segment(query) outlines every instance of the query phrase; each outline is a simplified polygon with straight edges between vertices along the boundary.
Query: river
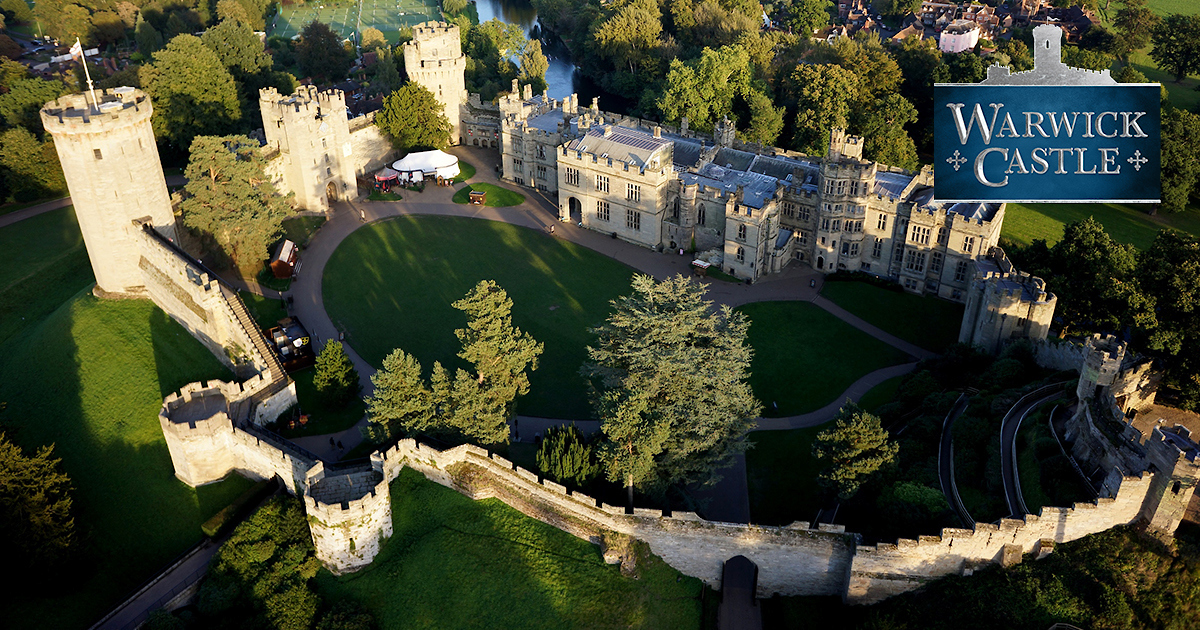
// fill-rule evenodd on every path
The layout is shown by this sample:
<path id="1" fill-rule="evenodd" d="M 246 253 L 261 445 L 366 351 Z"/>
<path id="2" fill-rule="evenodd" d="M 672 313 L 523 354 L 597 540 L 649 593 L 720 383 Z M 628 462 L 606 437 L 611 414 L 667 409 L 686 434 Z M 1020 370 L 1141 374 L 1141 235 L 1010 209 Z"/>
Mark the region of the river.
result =
<path id="1" fill-rule="evenodd" d="M 545 77 L 548 87 L 549 97 L 556 99 L 561 99 L 575 92 L 576 68 L 566 47 L 560 43 L 553 46 L 546 46 L 543 42 L 543 51 L 549 63 Z M 475 0 L 480 22 L 485 22 L 494 18 L 506 23 L 520 25 L 528 36 L 537 21 L 537 11 L 528 0 Z"/>

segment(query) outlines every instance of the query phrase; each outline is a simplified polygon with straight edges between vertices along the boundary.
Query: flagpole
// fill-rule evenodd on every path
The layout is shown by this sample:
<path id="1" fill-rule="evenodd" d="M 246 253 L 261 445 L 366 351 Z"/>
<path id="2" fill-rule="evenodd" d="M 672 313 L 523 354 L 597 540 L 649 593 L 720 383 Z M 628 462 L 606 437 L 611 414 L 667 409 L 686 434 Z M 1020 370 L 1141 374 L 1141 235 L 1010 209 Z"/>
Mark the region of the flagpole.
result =
<path id="1" fill-rule="evenodd" d="M 80 59 L 84 70 L 89 92 L 91 95 L 93 107 L 98 111 L 98 103 L 94 91 L 93 82 L 90 77 L 90 72 L 87 67 L 86 59 L 86 55 L 83 51 L 81 43 L 78 37 L 77 38 L 76 46 L 81 50 Z"/>

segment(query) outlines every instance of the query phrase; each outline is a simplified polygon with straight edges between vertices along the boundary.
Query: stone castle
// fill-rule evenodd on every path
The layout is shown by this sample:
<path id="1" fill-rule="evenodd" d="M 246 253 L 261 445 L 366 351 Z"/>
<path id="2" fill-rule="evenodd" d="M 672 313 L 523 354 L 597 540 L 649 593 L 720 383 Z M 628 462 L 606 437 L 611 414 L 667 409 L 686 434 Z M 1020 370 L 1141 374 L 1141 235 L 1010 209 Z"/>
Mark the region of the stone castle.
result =
<path id="1" fill-rule="evenodd" d="M 336 574 L 368 565 L 392 531 L 388 483 L 406 466 L 473 498 L 495 497 L 530 516 L 602 545 L 607 559 L 624 563 L 621 540 L 640 539 L 677 570 L 719 587 L 722 561 L 743 554 L 759 565 L 759 595 L 840 595 L 857 604 L 876 601 L 944 575 L 968 573 L 980 565 L 1003 562 L 1121 524 L 1143 521 L 1162 533 L 1172 531 L 1191 503 L 1197 449 L 1186 430 L 1155 427 L 1140 459 L 1122 454 L 1085 458 L 1104 449 L 1078 437 L 1073 448 L 1102 474 L 1105 490 L 1097 501 L 964 529 L 944 529 L 940 535 L 869 546 L 837 525 L 771 527 L 709 522 L 692 513 L 619 508 L 571 491 L 475 446 L 439 451 L 407 439 L 381 449 L 360 465 L 329 464 L 263 428 L 296 401 L 295 388 L 236 293 L 175 244 L 174 220 L 150 126 L 152 103 L 139 89 L 119 88 L 103 92 L 95 108 L 79 94 L 46 103 L 40 114 L 62 160 L 102 296 L 149 298 L 234 369 L 239 382 L 192 383 L 164 400 L 159 418 L 177 478 L 195 487 L 236 472 L 254 478 L 279 477 L 304 503 L 318 557 Z M 921 252 L 924 271 L 897 272 L 930 291 L 932 253 L 975 270 L 983 254 L 995 265 L 959 283 L 969 305 L 973 290 L 999 309 L 1001 325 L 980 315 L 970 328 L 985 327 L 980 344 L 1045 333 L 1031 324 L 1005 325 L 1022 302 L 1054 303 L 1039 282 L 1017 273 L 992 246 L 1004 208 L 976 208 L 974 219 L 923 196 L 930 175 L 898 172 L 861 159 L 861 140 L 835 132 L 830 157 L 816 161 L 701 143 L 699 156 L 713 154 L 707 164 L 676 171 L 677 157 L 690 145 L 673 143 L 663 133 L 598 122 L 602 114 L 579 111 L 573 97 L 564 105 L 579 114 L 586 131 L 533 160 L 553 160 L 560 193 L 607 176 L 609 189 L 634 186 L 671 218 L 654 227 L 660 239 L 699 235 L 729 251 L 728 230 L 744 226 L 745 272 L 773 264 L 780 233 L 800 242 L 805 225 L 814 225 L 810 243 L 790 245 L 791 257 L 824 268 L 857 259 L 834 241 L 869 236 L 890 246 L 889 270 Z M 263 91 L 267 153 L 283 188 L 316 205 L 357 193 L 350 180 L 388 157 L 372 125 L 347 120 L 342 95 L 305 89 L 290 97 Z M 1117 405 L 1144 400 L 1141 369 L 1123 365 L 1127 355 L 1098 341 L 1081 352 L 1084 377 Z M 1095 437 L 1100 430 L 1087 425 L 1097 394 L 1086 397 L 1076 434 Z M 505 107 L 549 104 L 527 98 L 501 104 Z M 638 139 L 656 139 L 635 154 L 631 150 Z M 885 242 L 883 222 L 897 226 Z M 724 223 L 708 228 L 707 213 Z M 537 143 L 522 149 L 538 157 Z M 960 240 L 975 237 L 969 252 Z M 797 193 L 788 182 L 804 179 Z"/>

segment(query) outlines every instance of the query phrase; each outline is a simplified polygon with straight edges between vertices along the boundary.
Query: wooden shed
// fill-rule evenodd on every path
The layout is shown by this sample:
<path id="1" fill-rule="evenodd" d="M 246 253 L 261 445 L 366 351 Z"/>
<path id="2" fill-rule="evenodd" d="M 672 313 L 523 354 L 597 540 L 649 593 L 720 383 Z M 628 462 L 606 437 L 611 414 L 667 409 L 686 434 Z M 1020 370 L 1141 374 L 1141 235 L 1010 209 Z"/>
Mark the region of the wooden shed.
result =
<path id="1" fill-rule="evenodd" d="M 268 264 L 276 278 L 288 278 L 292 276 L 298 256 L 298 249 L 292 241 L 285 239 L 278 246 Z"/>
<path id="2" fill-rule="evenodd" d="M 475 191 L 473 190 L 469 192 L 469 200 L 472 205 L 484 205 L 486 202 L 486 191 Z"/>

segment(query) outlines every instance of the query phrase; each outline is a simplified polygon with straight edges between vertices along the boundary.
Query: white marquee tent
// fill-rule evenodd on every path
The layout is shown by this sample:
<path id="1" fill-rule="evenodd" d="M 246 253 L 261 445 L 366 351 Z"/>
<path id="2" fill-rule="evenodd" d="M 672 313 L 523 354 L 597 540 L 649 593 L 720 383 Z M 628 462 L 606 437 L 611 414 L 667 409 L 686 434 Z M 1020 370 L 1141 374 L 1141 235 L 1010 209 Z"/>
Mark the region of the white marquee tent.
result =
<path id="1" fill-rule="evenodd" d="M 420 181 L 426 176 L 431 177 L 453 178 L 459 174 L 458 159 L 454 156 L 438 150 L 411 153 L 393 164 L 391 168 L 400 173 L 402 178 Z"/>

